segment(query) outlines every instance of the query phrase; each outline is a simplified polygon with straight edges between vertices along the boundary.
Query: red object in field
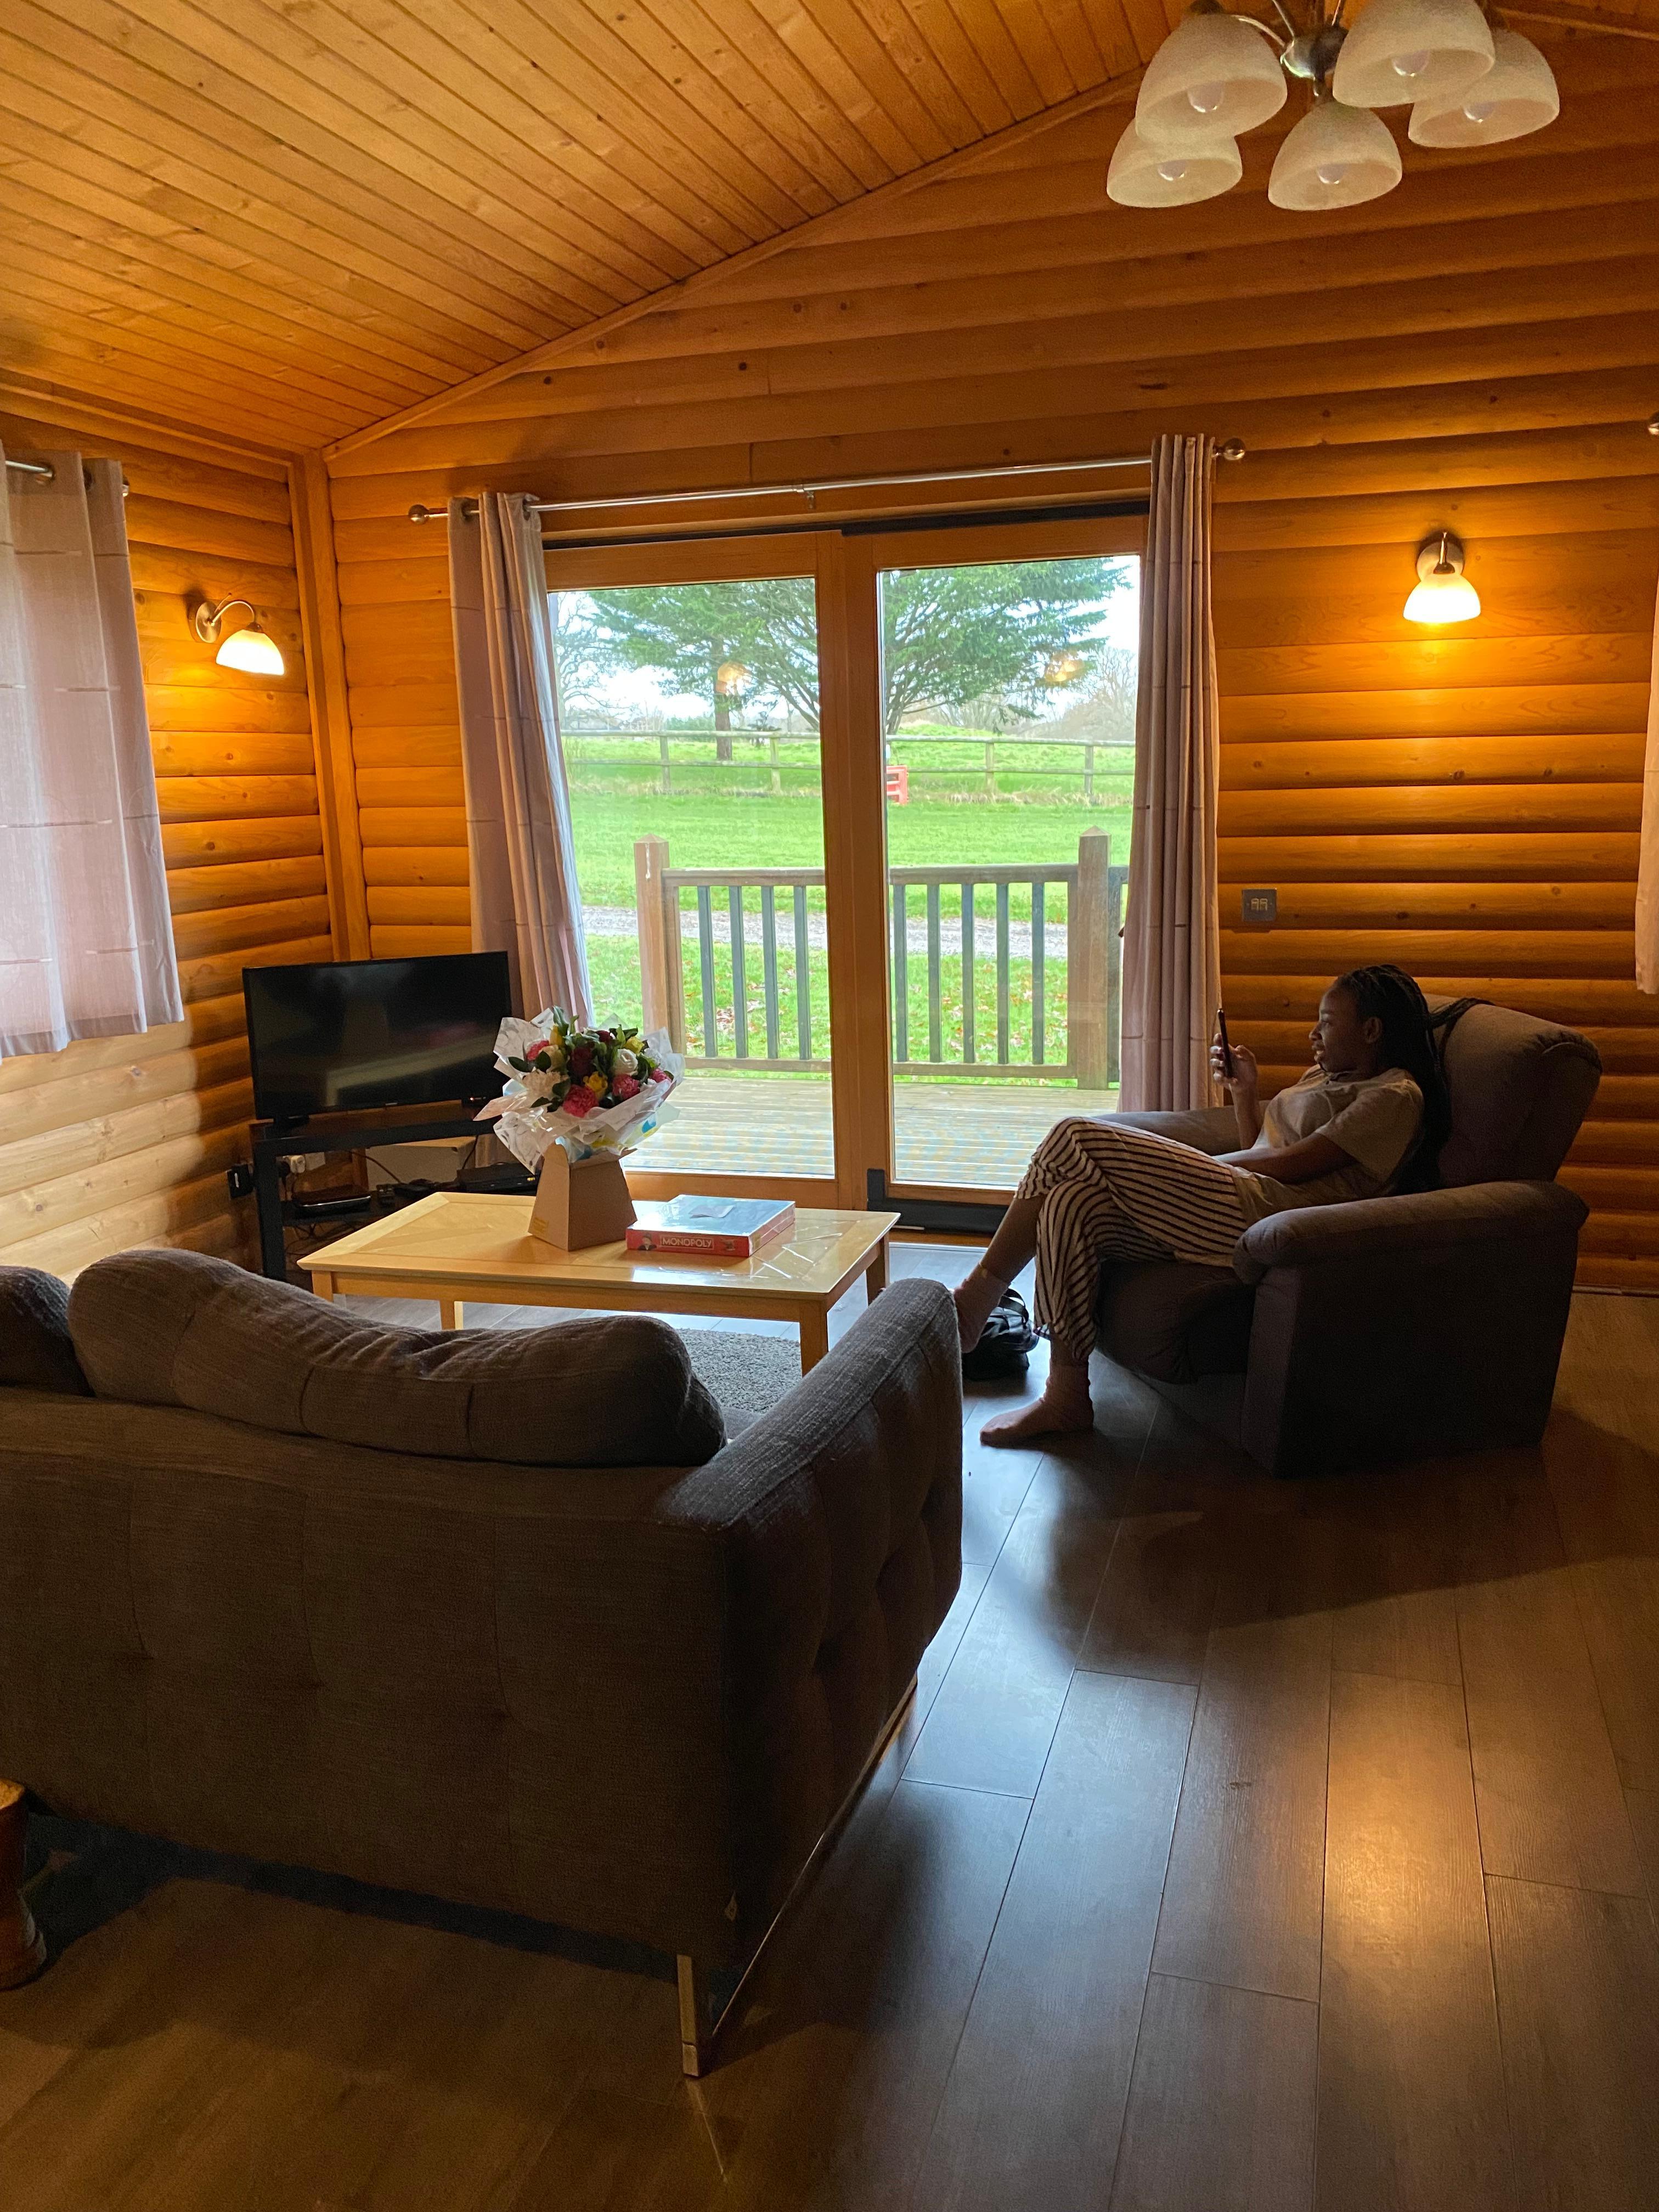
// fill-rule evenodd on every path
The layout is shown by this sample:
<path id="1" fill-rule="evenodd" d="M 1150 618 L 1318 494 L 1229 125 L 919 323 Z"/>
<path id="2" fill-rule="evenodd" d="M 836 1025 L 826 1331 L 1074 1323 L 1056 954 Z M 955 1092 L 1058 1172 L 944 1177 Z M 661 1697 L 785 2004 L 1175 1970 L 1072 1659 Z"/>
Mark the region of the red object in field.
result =
<path id="1" fill-rule="evenodd" d="M 886 798 L 890 802 L 904 805 L 908 803 L 908 769 L 907 765 L 889 761 L 886 769 Z"/>

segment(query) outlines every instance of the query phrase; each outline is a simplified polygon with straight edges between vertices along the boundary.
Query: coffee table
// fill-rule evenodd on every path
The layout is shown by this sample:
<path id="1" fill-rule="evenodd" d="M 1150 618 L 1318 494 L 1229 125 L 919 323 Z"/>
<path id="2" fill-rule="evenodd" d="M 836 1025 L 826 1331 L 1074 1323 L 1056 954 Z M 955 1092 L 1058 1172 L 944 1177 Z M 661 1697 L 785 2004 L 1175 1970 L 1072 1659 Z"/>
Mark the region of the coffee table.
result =
<path id="1" fill-rule="evenodd" d="M 566 1253 L 529 1236 L 530 1199 L 483 1194 L 440 1192 L 331 1243 L 301 1261 L 319 1296 L 331 1300 L 343 1294 L 437 1299 L 444 1328 L 460 1328 L 465 1302 L 786 1320 L 799 1326 L 801 1370 L 809 1370 L 828 1351 L 828 1311 L 862 1274 L 871 1300 L 885 1286 L 888 1236 L 900 1218 L 896 1213 L 798 1209 L 793 1235 L 746 1260 L 629 1251 L 621 1241 Z"/>

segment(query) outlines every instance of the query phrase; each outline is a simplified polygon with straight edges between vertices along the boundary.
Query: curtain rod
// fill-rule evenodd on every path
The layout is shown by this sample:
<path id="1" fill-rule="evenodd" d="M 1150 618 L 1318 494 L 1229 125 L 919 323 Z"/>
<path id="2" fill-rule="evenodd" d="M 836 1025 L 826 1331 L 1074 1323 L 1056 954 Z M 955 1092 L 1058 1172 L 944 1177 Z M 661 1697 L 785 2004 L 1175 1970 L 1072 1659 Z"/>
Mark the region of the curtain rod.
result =
<path id="1" fill-rule="evenodd" d="M 660 493 L 645 493 L 604 499 L 548 501 L 528 498 L 529 511 L 539 514 L 586 513 L 609 509 L 791 495 L 805 496 L 810 506 L 818 493 L 836 490 L 965 482 L 1109 469 L 1140 468 L 1150 465 L 1151 454 L 1140 454 L 991 467 L 842 477 Z M 447 521 L 447 511 L 416 503 L 407 510 L 410 522 Z M 1218 447 L 1218 457 L 1232 462 L 1244 459 L 1246 450 L 1242 441 L 1233 437 Z M 477 514 L 476 501 L 462 501 L 464 514 Z"/>
<path id="2" fill-rule="evenodd" d="M 55 481 L 57 473 L 53 465 L 48 463 L 18 459 L 8 457 L 5 463 L 7 469 L 13 470 L 51 482 Z M 130 496 L 131 487 L 124 477 L 122 480 L 122 495 L 124 499 Z M 89 489 L 91 483 L 91 476 L 83 471 Z"/>

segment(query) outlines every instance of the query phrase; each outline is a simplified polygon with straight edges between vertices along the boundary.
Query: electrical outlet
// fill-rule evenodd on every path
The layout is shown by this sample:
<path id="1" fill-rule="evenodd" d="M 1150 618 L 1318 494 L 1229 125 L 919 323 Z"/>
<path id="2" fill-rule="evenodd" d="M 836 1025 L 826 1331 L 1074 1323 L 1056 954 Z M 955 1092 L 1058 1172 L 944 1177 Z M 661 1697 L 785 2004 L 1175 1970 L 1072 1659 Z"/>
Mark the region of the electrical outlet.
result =
<path id="1" fill-rule="evenodd" d="M 1244 889 L 1241 892 L 1241 915 L 1245 925 L 1270 926 L 1277 921 L 1277 893 L 1274 888 Z"/>
<path id="2" fill-rule="evenodd" d="M 234 1200 L 245 1199 L 252 1195 L 255 1188 L 255 1178 L 252 1166 L 244 1163 L 237 1163 L 227 1170 L 227 1183 L 230 1197 Z"/>

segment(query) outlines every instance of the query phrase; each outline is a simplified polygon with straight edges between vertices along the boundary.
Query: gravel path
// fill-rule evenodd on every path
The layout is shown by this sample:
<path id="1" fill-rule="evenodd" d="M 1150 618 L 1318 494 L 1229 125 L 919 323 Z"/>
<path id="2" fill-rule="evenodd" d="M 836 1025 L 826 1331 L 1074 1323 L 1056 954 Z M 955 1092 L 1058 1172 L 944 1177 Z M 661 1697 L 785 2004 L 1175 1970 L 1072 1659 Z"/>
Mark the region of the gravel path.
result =
<path id="1" fill-rule="evenodd" d="M 588 935 L 635 939 L 639 926 L 635 909 L 584 905 L 582 920 Z M 975 914 L 974 937 L 975 957 L 994 960 L 998 946 L 995 920 Z M 1033 931 L 1030 922 L 1010 918 L 1009 946 L 1011 959 L 1030 958 Z M 1043 931 L 1046 958 L 1064 960 L 1067 951 L 1066 924 L 1047 921 Z M 926 919 L 912 915 L 907 921 L 907 952 L 926 959 L 928 943 Z M 945 957 L 958 955 L 961 948 L 960 917 L 945 916 L 941 923 L 941 947 Z M 781 950 L 793 949 L 793 912 L 781 902 L 777 912 L 777 937 Z M 809 947 L 821 951 L 827 946 L 827 921 L 823 913 L 811 913 L 807 920 Z M 714 943 L 728 945 L 731 935 L 729 911 L 723 903 L 714 908 L 711 918 Z M 759 912 L 744 911 L 744 945 L 761 947 L 763 939 Z M 698 933 L 696 913 L 681 913 L 682 939 L 696 945 Z"/>

